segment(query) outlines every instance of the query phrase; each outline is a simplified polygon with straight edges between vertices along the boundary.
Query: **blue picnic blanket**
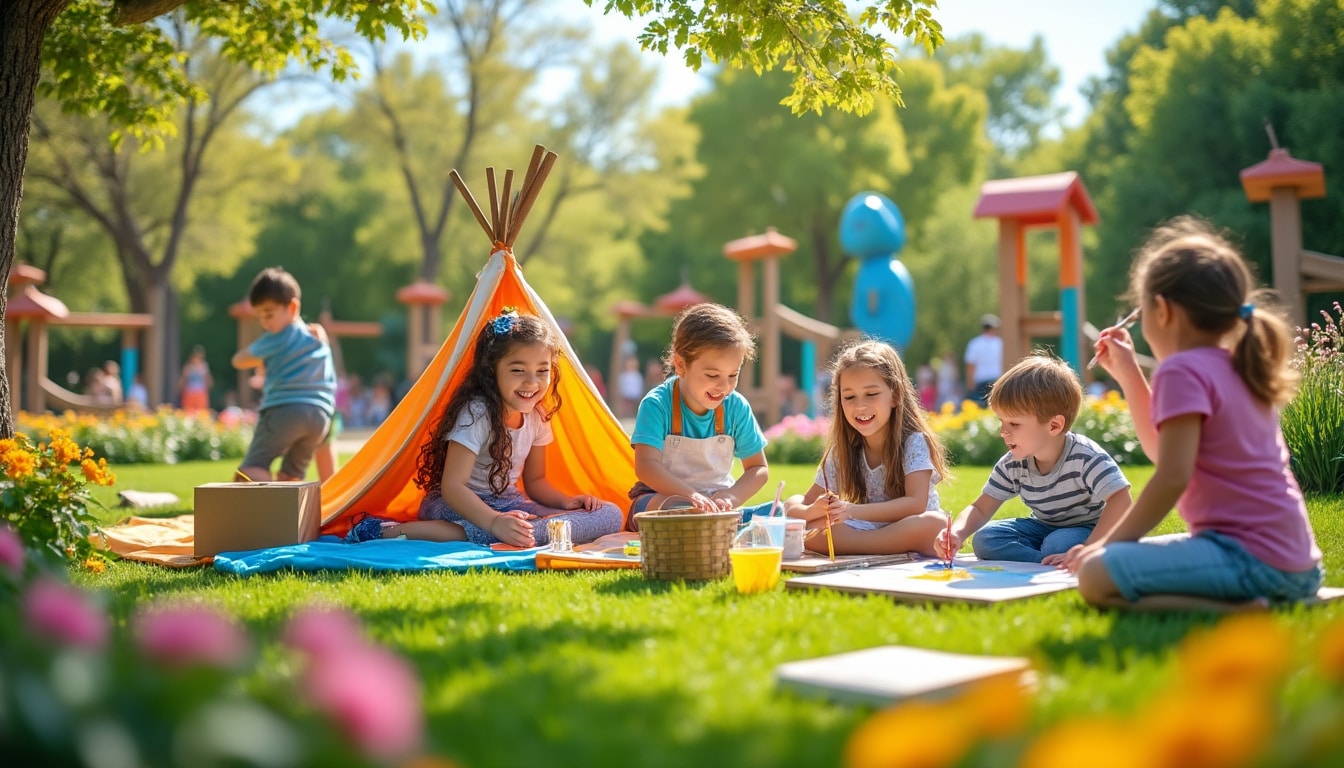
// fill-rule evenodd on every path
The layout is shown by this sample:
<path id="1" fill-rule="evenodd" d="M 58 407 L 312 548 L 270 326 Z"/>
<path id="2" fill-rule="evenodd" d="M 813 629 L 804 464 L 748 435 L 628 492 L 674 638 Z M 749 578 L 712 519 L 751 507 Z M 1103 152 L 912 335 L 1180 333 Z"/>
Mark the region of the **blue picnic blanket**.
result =
<path id="1" fill-rule="evenodd" d="M 336 536 L 323 536 L 313 542 L 251 551 L 219 553 L 215 556 L 214 567 L 222 572 L 245 576 L 288 569 L 299 571 L 342 570 L 367 570 L 391 572 L 434 571 L 464 571 L 472 569 L 492 569 L 512 571 L 536 571 L 536 549 L 517 551 L 499 551 L 466 542 L 437 542 L 390 539 L 351 544 Z"/>

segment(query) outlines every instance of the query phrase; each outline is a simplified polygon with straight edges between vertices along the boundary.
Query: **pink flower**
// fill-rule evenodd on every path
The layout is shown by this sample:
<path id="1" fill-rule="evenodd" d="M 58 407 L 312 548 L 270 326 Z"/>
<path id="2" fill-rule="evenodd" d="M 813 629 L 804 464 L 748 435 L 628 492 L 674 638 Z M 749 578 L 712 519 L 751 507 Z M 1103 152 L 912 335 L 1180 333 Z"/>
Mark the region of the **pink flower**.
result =
<path id="1" fill-rule="evenodd" d="M 0 526 L 0 565 L 14 577 L 19 578 L 22 574 L 24 566 L 25 550 L 22 542 L 18 535 L 8 526 Z"/>
<path id="2" fill-rule="evenodd" d="M 290 647 L 304 652 L 315 658 L 322 658 L 343 653 L 349 649 L 363 646 L 364 640 L 362 628 L 357 618 L 346 610 L 320 607 L 306 607 L 290 619 L 283 639 Z"/>
<path id="3" fill-rule="evenodd" d="M 203 605 L 138 610 L 133 620 L 137 644 L 146 657 L 170 667 L 202 665 L 224 668 L 238 665 L 248 650 L 248 636 L 231 618 Z"/>
<path id="4" fill-rule="evenodd" d="M 24 598 L 24 616 L 35 634 L 78 647 L 97 649 L 105 645 L 108 637 L 109 627 L 107 616 L 88 601 L 86 595 L 77 588 L 45 578 L 31 584 Z"/>
<path id="5" fill-rule="evenodd" d="M 365 645 L 348 647 L 340 653 L 324 657 L 312 656 L 304 678 L 304 691 L 313 705 L 330 716 L 361 750 L 375 759 L 394 759 L 409 756 L 420 747 L 423 737 L 423 716 L 419 683 L 408 663 L 384 648 Z"/>

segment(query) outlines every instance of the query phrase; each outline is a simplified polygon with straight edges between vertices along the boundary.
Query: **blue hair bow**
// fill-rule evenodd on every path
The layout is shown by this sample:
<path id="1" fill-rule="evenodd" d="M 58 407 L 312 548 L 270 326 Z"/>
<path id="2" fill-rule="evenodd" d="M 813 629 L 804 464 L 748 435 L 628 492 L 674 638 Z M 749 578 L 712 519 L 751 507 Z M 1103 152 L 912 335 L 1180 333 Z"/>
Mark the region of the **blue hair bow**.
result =
<path id="1" fill-rule="evenodd" d="M 495 336 L 501 336 L 509 334 L 514 328 L 518 319 L 518 315 L 516 310 L 510 307 L 506 307 L 503 311 L 501 315 L 490 321 L 490 327 Z"/>

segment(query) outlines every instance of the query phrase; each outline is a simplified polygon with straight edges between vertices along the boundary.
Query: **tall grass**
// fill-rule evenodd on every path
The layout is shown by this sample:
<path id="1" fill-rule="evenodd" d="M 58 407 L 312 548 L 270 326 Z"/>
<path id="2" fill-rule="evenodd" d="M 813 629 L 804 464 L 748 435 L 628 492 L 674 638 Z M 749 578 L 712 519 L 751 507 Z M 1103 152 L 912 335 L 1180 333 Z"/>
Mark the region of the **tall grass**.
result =
<path id="1" fill-rule="evenodd" d="M 1291 457 L 1292 470 L 1304 491 L 1330 493 L 1344 490 L 1344 333 L 1341 329 L 1344 311 L 1339 302 L 1334 302 L 1334 315 L 1322 310 L 1324 323 L 1314 323 L 1308 328 L 1300 329 L 1298 351 L 1293 363 L 1301 373 L 1300 391 L 1281 413 L 1281 426 Z"/>

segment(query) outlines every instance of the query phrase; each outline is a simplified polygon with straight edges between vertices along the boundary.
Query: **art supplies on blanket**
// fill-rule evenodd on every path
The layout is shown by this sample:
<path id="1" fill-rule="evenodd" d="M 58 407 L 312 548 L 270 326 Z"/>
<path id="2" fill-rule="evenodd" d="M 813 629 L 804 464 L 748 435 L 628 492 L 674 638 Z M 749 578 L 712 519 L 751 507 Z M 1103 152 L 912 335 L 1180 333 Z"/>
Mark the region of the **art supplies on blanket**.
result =
<path id="1" fill-rule="evenodd" d="M 796 577 L 787 582 L 788 589 L 829 589 L 847 592 L 888 595 L 899 602 L 961 602 L 975 604 L 988 604 L 1043 595 L 1074 588 L 1078 585 L 1076 577 L 1054 566 L 1010 561 L 979 561 L 974 556 L 958 555 L 950 570 L 945 561 L 923 558 L 909 562 Z"/>
<path id="2" fill-rule="evenodd" d="M 823 555 L 805 552 L 802 557 L 794 559 L 784 559 L 782 566 L 784 570 L 799 573 L 820 573 L 855 568 L 860 568 L 909 562 L 919 558 L 918 553 L 902 553 L 879 555 L 839 555 L 833 560 Z"/>
<path id="3" fill-rule="evenodd" d="M 954 695 L 970 684 L 998 678 L 1014 679 L 1023 685 L 1033 685 L 1035 678 L 1027 658 L 968 655 L 901 646 L 883 646 L 863 650 L 786 663 L 776 667 L 776 679 L 781 688 L 807 695 L 821 696 L 837 702 L 882 706 L 912 698 L 941 698 Z"/>
<path id="4" fill-rule="evenodd" d="M 627 569 L 637 569 L 641 567 L 639 534 L 632 532 L 619 532 L 604 536 L 588 544 L 578 545 L 569 551 L 559 552 L 547 547 L 537 550 L 536 566 L 538 570 Z"/>

